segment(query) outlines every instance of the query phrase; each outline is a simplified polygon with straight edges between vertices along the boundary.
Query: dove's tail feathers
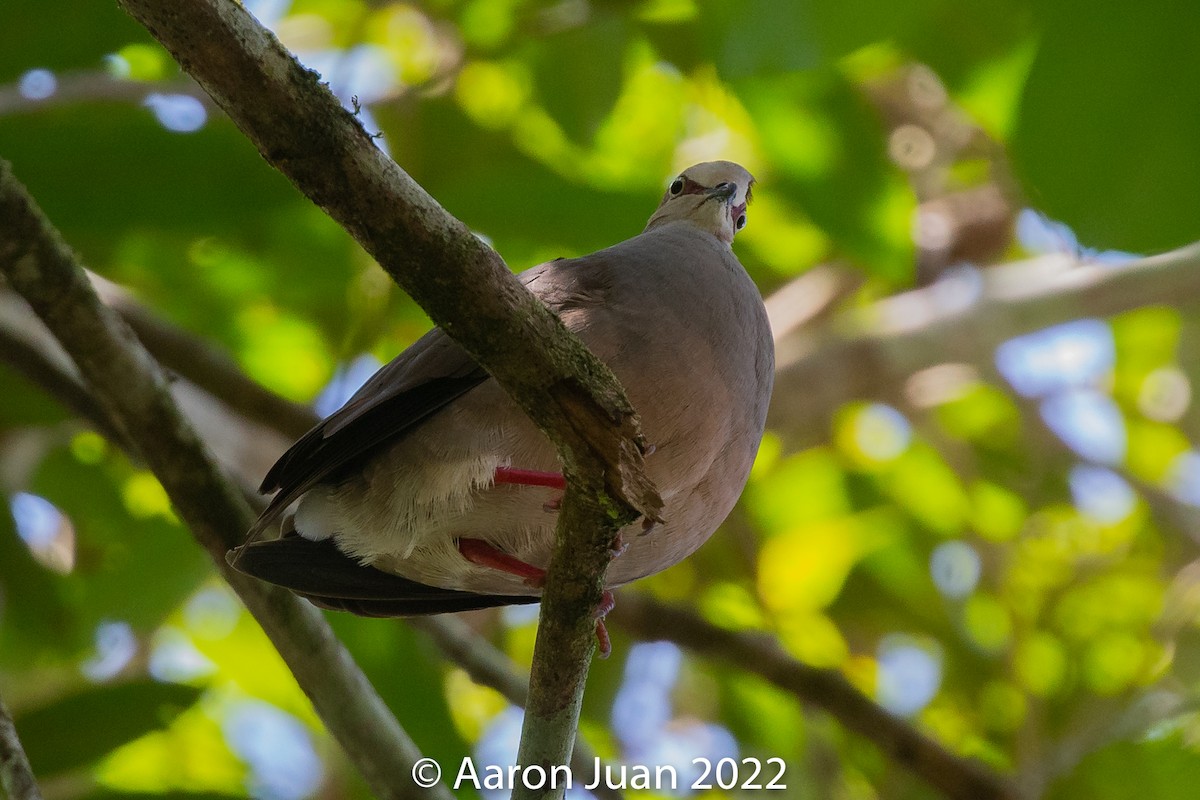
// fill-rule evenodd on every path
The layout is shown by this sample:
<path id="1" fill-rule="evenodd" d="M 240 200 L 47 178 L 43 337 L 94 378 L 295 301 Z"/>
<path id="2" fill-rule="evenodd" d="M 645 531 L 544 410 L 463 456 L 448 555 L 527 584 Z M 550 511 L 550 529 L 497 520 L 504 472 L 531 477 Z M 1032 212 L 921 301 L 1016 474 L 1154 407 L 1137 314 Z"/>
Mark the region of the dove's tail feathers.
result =
<path id="1" fill-rule="evenodd" d="M 280 539 L 250 543 L 229 552 L 226 559 L 232 567 L 240 572 L 289 589 L 320 607 L 371 617 L 403 617 L 473 610 L 506 605 L 538 602 L 539 597 L 527 596 L 485 595 L 427 586 L 359 563 L 338 550 L 331 540 L 311 541 L 298 536 L 290 536 Z"/>

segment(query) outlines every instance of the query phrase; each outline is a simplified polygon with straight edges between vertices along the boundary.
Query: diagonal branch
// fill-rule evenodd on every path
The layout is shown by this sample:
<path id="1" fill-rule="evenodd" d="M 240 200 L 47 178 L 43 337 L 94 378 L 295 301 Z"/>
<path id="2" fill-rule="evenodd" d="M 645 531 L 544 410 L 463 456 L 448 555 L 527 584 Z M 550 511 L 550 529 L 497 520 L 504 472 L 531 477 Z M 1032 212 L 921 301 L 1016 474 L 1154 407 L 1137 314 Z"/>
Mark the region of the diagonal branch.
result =
<path id="1" fill-rule="evenodd" d="M 811 668 L 787 655 L 773 638 L 765 635 L 736 632 L 715 626 L 691 612 L 660 603 L 643 595 L 625 595 L 611 617 L 639 638 L 670 640 L 701 654 L 720 659 L 758 675 L 789 692 L 805 703 L 817 706 L 833 714 L 845 727 L 869 739 L 896 761 L 953 800 L 1012 800 L 1017 796 L 1012 788 L 988 768 L 949 753 L 939 744 L 887 712 L 857 690 L 836 671 Z"/>
<path id="2" fill-rule="evenodd" d="M 825 440 L 833 413 L 848 400 L 871 398 L 889 400 L 899 394 L 910 375 L 943 363 L 991 363 L 997 345 L 1019 335 L 1080 317 L 1105 317 L 1142 306 L 1194 304 L 1200 296 L 1200 243 L 1117 266 L 1078 263 L 1061 255 L 964 274 L 876 303 L 856 315 L 845 315 L 816 335 L 802 328 L 777 341 L 777 376 L 768 425 L 796 449 Z"/>
<path id="3" fill-rule="evenodd" d="M 450 798 L 444 786 L 419 791 L 407 778 L 420 754 L 318 612 L 286 591 L 246 577 L 228 568 L 223 557 L 254 518 L 242 495 L 226 480 L 173 402 L 162 371 L 116 314 L 101 304 L 76 259 L 4 162 L 0 162 L 0 217 L 6 221 L 6 238 L 0 242 L 0 273 L 22 294 L 66 349 L 115 428 L 133 444 L 161 482 L 176 509 L 273 642 L 322 717 L 378 796 L 390 798 Z"/>
<path id="4" fill-rule="evenodd" d="M 595 648 L 593 610 L 599 605 L 614 534 L 639 516 L 658 519 L 663 503 L 643 470 L 643 442 L 637 417 L 612 373 L 515 278 L 497 254 L 475 237 L 375 146 L 356 118 L 342 107 L 314 73 L 303 68 L 241 5 L 229 0 L 120 0 L 120 5 L 151 32 L 251 140 L 265 158 L 352 235 L 417 303 L 491 374 L 556 446 L 567 480 L 545 586 L 520 755 L 525 763 L 565 764 L 571 752 L 590 659 Z"/>

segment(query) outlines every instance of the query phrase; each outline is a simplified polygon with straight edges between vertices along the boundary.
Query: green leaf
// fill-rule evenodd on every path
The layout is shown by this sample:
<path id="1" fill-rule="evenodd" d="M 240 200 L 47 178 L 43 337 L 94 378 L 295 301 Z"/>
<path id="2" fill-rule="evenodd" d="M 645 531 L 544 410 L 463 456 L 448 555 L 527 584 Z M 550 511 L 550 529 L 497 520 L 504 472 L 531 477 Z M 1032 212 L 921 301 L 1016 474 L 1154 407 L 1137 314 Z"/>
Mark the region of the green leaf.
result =
<path id="1" fill-rule="evenodd" d="M 59 402 L 49 396 L 33 385 L 15 370 L 5 364 L 0 364 L 0 386 L 3 386 L 3 402 L 0 406 L 0 430 L 22 427 L 47 425 L 60 422 L 69 416 Z"/>
<path id="2" fill-rule="evenodd" d="M 770 192 L 782 194 L 839 243 L 844 252 L 893 278 L 904 278 L 911 272 L 911 240 L 906 223 L 900 238 L 891 233 L 884 212 L 898 181 L 885 156 L 881 121 L 857 89 L 837 73 L 828 71 L 744 80 L 738 85 L 740 97 L 758 125 L 763 147 L 777 172 L 764 181 Z"/>
<path id="3" fill-rule="evenodd" d="M 821 45 L 813 35 L 812 11 L 807 4 L 777 2 L 773 0 L 748 0 L 742 3 L 729 3 L 718 0 L 707 0 L 701 4 L 703 32 L 706 48 L 714 58 L 719 74 L 730 79 L 808 69 L 819 66 L 822 58 Z"/>
<path id="4" fill-rule="evenodd" d="M 16 727 L 35 773 L 44 777 L 86 766 L 115 749 L 145 734 L 163 727 L 198 700 L 204 690 L 193 687 L 142 679 L 125 683 L 93 687 L 42 708 L 19 715 L 15 718 Z"/>
<path id="5" fill-rule="evenodd" d="M 4 497 L 4 504 L 0 511 L 0 662 L 28 666 L 32 652 L 41 652 L 49 642 L 69 650 L 82 645 L 84 633 L 63 597 L 54 575 L 34 560 L 28 548 L 18 537 L 8 505 L 8 498 Z"/>
<path id="6" fill-rule="evenodd" d="M 1179 734 L 1142 742 L 1120 742 L 1097 751 L 1084 758 L 1072 772 L 1054 784 L 1047 796 L 1047 800 L 1072 800 L 1077 797 L 1092 800 L 1125 800 L 1136 797 L 1151 798 L 1155 800 L 1191 800 L 1200 782 L 1200 754 L 1188 746 Z"/>
<path id="7" fill-rule="evenodd" d="M 113 3 L 67 3 L 42 0 L 6 0 L 4 15 L 5 46 L 0 49 L 0 82 L 7 82 L 28 69 L 37 67 L 58 70 L 98 68 L 104 55 L 115 52 L 131 41 L 148 41 L 149 37 L 143 29 Z"/>
<path id="8" fill-rule="evenodd" d="M 1026 83 L 1012 147 L 1014 159 L 1033 205 L 1072 227 L 1085 247 L 1151 253 L 1184 244 L 1200 236 L 1200 54 L 1196 38 L 1200 25 L 1200 5 L 1184 0 L 1159 0 L 1137 5 L 1093 3 L 1082 0 L 1061 0 L 1047 5 L 1042 39 Z"/>
<path id="9" fill-rule="evenodd" d="M 538 43 L 533 52 L 534 74 L 538 100 L 572 140 L 582 143 L 589 142 L 616 102 L 622 85 L 622 69 L 629 28 L 619 17 L 606 15 L 586 25 L 553 35 Z"/>
<path id="10" fill-rule="evenodd" d="M 55 225 L 89 265 L 102 264 L 112 252 L 117 233 L 136 229 L 155 228 L 189 236 L 242 233 L 274 215 L 279 205 L 295 198 L 294 190 L 260 156 L 225 117 L 212 117 L 202 130 L 186 135 L 164 130 L 149 110 L 134 104 L 96 106 L 84 103 L 54 106 L 7 121 L 0 128 L 0 151 Z"/>
<path id="11" fill-rule="evenodd" d="M 244 800 L 244 795 L 230 795 L 213 792 L 193 792 L 169 790 L 159 793 L 110 790 L 104 790 L 85 795 L 81 800 Z"/>
<path id="12" fill-rule="evenodd" d="M 32 490 L 53 502 L 73 521 L 77 539 L 76 567 L 71 574 L 58 579 L 64 596 L 69 599 L 79 622 L 88 631 L 104 619 L 120 619 L 128 622 L 138 631 L 149 631 L 175 609 L 211 572 L 210 560 L 182 526 L 147 508 L 137 508 L 135 493 L 154 486 L 147 473 L 133 473 L 124 462 L 91 465 L 80 462 L 65 448 L 49 455 L 37 471 Z"/>

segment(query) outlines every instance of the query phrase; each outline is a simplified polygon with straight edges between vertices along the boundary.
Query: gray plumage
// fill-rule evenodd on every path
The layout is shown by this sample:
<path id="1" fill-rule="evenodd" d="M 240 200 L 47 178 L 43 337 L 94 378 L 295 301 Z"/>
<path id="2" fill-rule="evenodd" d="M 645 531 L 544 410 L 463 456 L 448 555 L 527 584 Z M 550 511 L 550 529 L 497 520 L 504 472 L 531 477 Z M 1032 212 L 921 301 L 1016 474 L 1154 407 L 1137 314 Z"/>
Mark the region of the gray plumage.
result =
<path id="1" fill-rule="evenodd" d="M 258 558 L 246 546 L 231 559 L 237 568 L 293 588 L 323 604 L 374 613 L 336 602 L 356 573 L 345 564 L 338 565 L 339 579 L 324 585 L 321 560 L 342 553 L 363 564 L 457 599 L 443 608 L 437 601 L 404 605 L 405 583 L 363 593 L 364 598 L 386 599 L 395 593 L 396 613 L 424 613 L 533 599 L 541 592 L 514 574 L 468 561 L 457 549 L 459 539 L 478 539 L 530 565 L 544 568 L 549 560 L 558 515 L 543 508 L 562 492 L 546 487 L 492 484 L 497 466 L 552 472 L 560 470 L 552 446 L 495 382 L 440 330 L 433 330 L 379 371 L 346 405 L 299 441 L 268 474 L 263 490 L 280 489 L 255 529 L 265 529 L 296 500 L 294 551 L 279 558 L 289 539 L 266 543 Z M 640 416 L 645 439 L 655 447 L 644 463 L 664 502 L 663 522 L 645 535 L 637 524 L 622 532 L 627 549 L 609 566 L 607 585 L 617 586 L 670 567 L 696 550 L 728 515 L 743 488 L 763 432 L 774 372 L 772 336 L 759 292 L 731 250 L 732 235 L 744 224 L 752 177 L 730 161 L 693 166 L 674 181 L 643 234 L 591 255 L 545 263 L 521 274 L 520 279 L 615 372 Z M 461 592 L 482 596 L 475 604 Z"/>

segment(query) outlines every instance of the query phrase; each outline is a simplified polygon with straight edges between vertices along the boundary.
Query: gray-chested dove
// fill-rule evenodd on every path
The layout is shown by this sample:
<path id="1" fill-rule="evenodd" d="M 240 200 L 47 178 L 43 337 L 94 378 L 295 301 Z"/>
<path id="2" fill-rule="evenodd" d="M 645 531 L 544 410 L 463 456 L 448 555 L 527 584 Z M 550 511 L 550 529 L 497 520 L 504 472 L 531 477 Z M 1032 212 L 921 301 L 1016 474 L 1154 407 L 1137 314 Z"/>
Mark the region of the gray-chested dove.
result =
<path id="1" fill-rule="evenodd" d="M 537 601 L 555 538 L 556 506 L 564 484 L 553 446 L 497 384 L 443 331 L 435 328 L 381 369 L 340 409 L 298 440 L 267 473 L 262 491 L 279 490 L 253 530 L 250 543 L 229 554 L 234 568 L 291 589 L 319 605 L 372 616 L 405 616 Z M 595 253 L 541 264 L 518 276 L 615 373 L 640 416 L 645 440 L 654 446 L 644 465 L 663 499 L 662 522 L 646 531 L 637 522 L 621 533 L 624 549 L 607 570 L 608 588 L 664 570 L 697 550 L 729 514 L 745 485 L 763 433 L 774 372 L 773 339 L 760 293 L 730 248 L 736 232 L 744 226 L 753 178 L 743 167 L 725 160 L 694 165 L 673 180 L 642 234 Z M 255 542 L 254 538 L 298 502 L 281 538 Z"/>

